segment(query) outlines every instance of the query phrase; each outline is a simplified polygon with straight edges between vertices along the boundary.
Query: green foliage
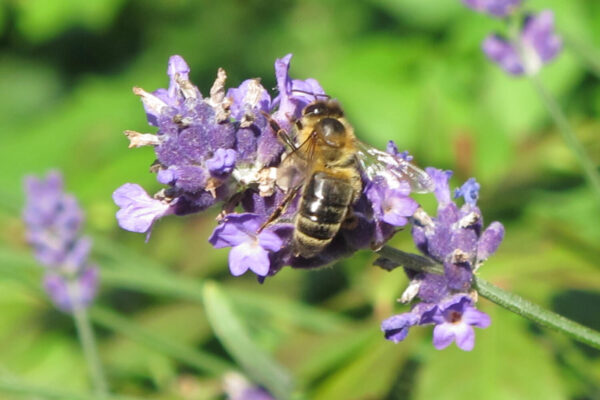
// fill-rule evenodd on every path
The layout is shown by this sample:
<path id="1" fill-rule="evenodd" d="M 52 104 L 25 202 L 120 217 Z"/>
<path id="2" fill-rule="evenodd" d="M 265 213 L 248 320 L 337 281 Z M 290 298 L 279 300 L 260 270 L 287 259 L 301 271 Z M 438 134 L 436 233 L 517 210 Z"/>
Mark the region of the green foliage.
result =
<path id="1" fill-rule="evenodd" d="M 453 347 L 440 352 L 433 349 L 429 329 L 414 329 L 405 342 L 395 345 L 382 339 L 379 321 L 408 307 L 395 304 L 407 281 L 403 276 L 370 267 L 374 257 L 365 251 L 325 271 L 283 270 L 260 286 L 252 276 L 229 277 L 225 250 L 213 250 L 207 242 L 217 210 L 184 218 L 170 217 L 158 223 L 148 244 L 142 236 L 118 230 L 110 193 L 125 181 L 139 183 L 152 193 L 161 187 L 147 170 L 155 158 L 151 149 L 128 149 L 122 130 L 155 131 L 147 125 L 140 101 L 130 92 L 133 85 L 152 90 L 169 84 L 165 72 L 168 56 L 181 53 L 191 65 L 193 81 L 207 94 L 219 66 L 227 69 L 230 87 L 249 77 L 261 77 L 266 88 L 274 88 L 273 60 L 292 51 L 292 76 L 317 78 L 328 92 L 340 100 L 361 139 L 381 147 L 391 138 L 413 154 L 420 167 L 430 165 L 455 170 L 454 187 L 472 175 L 482 183 L 480 206 L 487 222 L 500 219 L 506 226 L 506 241 L 479 272 L 484 278 L 599 330 L 600 326 L 599 206 L 529 82 L 509 77 L 485 60 L 479 44 L 490 31 L 505 29 L 501 22 L 466 10 L 458 0 L 282 1 L 99 0 L 87 1 L 7 1 L 1 6 L 0 103 L 1 138 L 0 161 L 0 398 L 9 400 L 25 398 L 94 399 L 71 319 L 51 307 L 40 287 L 41 271 L 26 248 L 20 219 L 23 175 L 58 168 L 64 172 L 67 189 L 79 197 L 87 215 L 86 228 L 94 240 L 93 258 L 101 267 L 102 285 L 97 304 L 91 309 L 102 360 L 113 391 L 136 399 L 222 399 L 222 374 L 235 369 L 283 398 L 306 399 L 533 399 L 589 399 L 600 396 L 600 360 L 597 353 L 484 302 L 484 310 L 492 315 L 492 327 L 478 331 L 475 351 L 466 354 Z M 564 53 L 542 72 L 541 78 L 558 100 L 595 163 L 600 162 L 599 117 L 600 109 L 600 5 L 588 0 L 529 0 L 528 9 L 552 8 L 566 43 Z M 408 232 L 401 232 L 394 244 L 409 251 L 413 248 Z M 426 208 L 434 204 L 427 195 L 420 198 Z"/>

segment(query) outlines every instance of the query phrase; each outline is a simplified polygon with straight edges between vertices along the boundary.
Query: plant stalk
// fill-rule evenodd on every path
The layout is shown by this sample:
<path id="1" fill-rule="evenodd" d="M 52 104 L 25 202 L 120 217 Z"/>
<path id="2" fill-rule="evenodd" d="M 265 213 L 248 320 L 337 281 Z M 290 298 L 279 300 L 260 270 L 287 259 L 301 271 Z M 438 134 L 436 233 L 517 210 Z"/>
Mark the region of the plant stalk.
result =
<path id="1" fill-rule="evenodd" d="M 108 393 L 108 387 L 98 353 L 94 334 L 86 308 L 82 306 L 73 300 L 73 316 L 79 339 L 93 384 L 95 394 L 100 397 L 105 397 Z M 78 298 L 77 293 L 78 288 L 74 285 L 70 285 L 69 289 L 72 299 Z"/>

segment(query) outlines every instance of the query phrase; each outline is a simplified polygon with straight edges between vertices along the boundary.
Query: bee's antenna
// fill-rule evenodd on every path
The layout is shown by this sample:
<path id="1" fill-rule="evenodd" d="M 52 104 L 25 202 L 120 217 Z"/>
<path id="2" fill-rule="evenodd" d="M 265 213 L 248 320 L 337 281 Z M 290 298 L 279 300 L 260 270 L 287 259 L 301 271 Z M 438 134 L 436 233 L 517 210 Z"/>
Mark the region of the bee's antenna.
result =
<path id="1" fill-rule="evenodd" d="M 323 93 L 324 94 L 310 92 L 298 89 L 293 89 L 292 92 L 296 92 L 305 94 L 313 96 L 317 101 L 318 97 L 323 97 L 327 99 L 331 99 L 331 96 L 328 95 Z"/>

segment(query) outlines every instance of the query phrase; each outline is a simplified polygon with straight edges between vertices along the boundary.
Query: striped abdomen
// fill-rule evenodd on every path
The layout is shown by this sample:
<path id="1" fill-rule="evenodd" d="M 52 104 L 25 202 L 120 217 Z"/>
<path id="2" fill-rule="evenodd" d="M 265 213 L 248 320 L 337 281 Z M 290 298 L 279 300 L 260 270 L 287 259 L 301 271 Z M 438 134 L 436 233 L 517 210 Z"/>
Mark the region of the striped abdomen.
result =
<path id="1" fill-rule="evenodd" d="M 341 224 L 345 219 L 348 207 L 352 203 L 354 188 L 348 181 L 321 171 L 313 174 L 308 181 L 303 189 L 298 212 L 296 216 L 293 243 L 295 254 L 307 258 L 315 256 L 329 244 L 340 229 Z"/>

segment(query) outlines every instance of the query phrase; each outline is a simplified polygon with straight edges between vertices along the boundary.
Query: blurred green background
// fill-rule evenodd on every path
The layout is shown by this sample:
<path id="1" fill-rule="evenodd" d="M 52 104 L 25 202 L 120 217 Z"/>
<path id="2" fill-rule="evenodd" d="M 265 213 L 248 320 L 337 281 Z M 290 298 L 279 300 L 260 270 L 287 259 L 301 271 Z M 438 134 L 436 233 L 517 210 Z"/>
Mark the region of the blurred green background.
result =
<path id="1" fill-rule="evenodd" d="M 479 306 L 493 317 L 490 328 L 477 331 L 476 349 L 468 354 L 453 346 L 441 352 L 432 348 L 430 328 L 416 328 L 398 346 L 382 339 L 380 320 L 409 308 L 395 303 L 407 282 L 402 273 L 390 273 L 370 266 L 375 257 L 366 251 L 323 270 L 300 271 L 287 268 L 260 286 L 252 274 L 231 278 L 226 265 L 227 250 L 213 250 L 207 241 L 217 211 L 160 221 L 147 245 L 142 235 L 119 230 L 110 193 L 124 182 L 138 182 L 152 194 L 161 187 L 147 170 L 154 159 L 152 148 L 128 149 L 123 129 L 150 132 L 140 101 L 130 90 L 135 85 L 150 91 L 167 86 L 166 65 L 169 55 L 181 54 L 192 68 L 191 79 L 206 94 L 220 66 L 228 71 L 230 88 L 251 77 L 261 77 L 265 87 L 274 88 L 273 60 L 292 52 L 292 78 L 317 78 L 328 93 L 339 99 L 362 140 L 381 147 L 391 138 L 414 155 L 418 164 L 455 170 L 454 187 L 473 175 L 482 183 L 480 206 L 487 222 L 499 219 L 506 226 L 506 238 L 496 255 L 479 271 L 482 277 L 593 328 L 600 330 L 600 206 L 528 80 L 508 77 L 484 58 L 479 45 L 488 32 L 503 28 L 502 22 L 469 11 L 456 0 L 275 1 L 105 0 L 5 0 L 0 3 L 0 347 L 0 399 L 41 398 L 47 388 L 74 393 L 90 393 L 86 370 L 71 318 L 53 309 L 38 285 L 42 273 L 27 249 L 19 216 L 23 201 L 22 176 L 58 168 L 64 172 L 67 189 L 78 197 L 87 214 L 86 232 L 95 239 L 94 260 L 102 267 L 102 288 L 92 312 L 103 362 L 113 391 L 146 399 L 219 399 L 224 372 L 237 369 L 249 379 L 282 388 L 293 378 L 297 399 L 600 399 L 600 352 L 538 327 L 482 299 Z M 600 2 L 588 0 L 527 0 L 531 10 L 553 9 L 566 47 L 558 59 L 542 71 L 541 78 L 560 102 L 594 162 L 600 162 Z M 398 234 L 392 244 L 409 251 L 414 249 L 408 232 Z M 431 195 L 417 199 L 432 209 Z"/>

